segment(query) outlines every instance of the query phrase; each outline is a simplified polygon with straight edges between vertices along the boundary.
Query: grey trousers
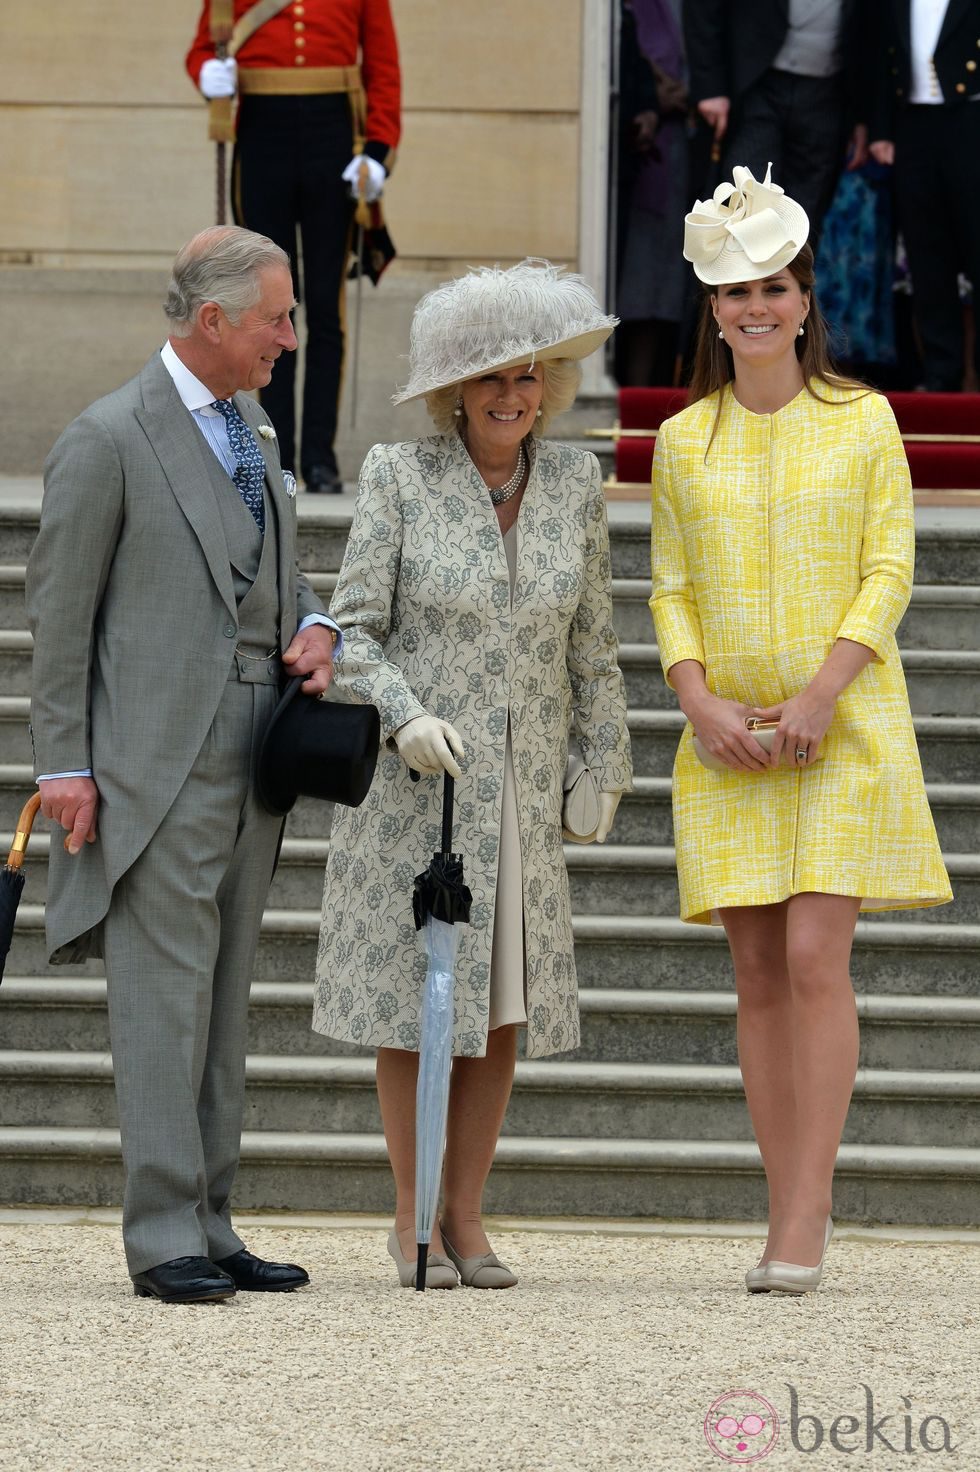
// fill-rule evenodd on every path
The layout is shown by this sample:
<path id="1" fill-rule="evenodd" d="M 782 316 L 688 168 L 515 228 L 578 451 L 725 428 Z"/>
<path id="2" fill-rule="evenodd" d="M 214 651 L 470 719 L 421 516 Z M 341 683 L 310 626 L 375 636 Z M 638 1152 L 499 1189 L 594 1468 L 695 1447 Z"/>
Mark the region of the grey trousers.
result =
<path id="1" fill-rule="evenodd" d="M 129 1272 L 136 1273 L 179 1256 L 227 1257 L 243 1245 L 230 1223 L 230 1195 L 238 1164 L 243 1110 L 248 997 L 263 910 L 273 872 L 281 822 L 259 806 L 252 781 L 257 750 L 278 695 L 274 685 L 240 683 L 230 679 L 209 734 L 183 787 L 145 851 L 117 884 L 103 928 L 112 1051 L 126 1181 L 122 1230 Z"/>

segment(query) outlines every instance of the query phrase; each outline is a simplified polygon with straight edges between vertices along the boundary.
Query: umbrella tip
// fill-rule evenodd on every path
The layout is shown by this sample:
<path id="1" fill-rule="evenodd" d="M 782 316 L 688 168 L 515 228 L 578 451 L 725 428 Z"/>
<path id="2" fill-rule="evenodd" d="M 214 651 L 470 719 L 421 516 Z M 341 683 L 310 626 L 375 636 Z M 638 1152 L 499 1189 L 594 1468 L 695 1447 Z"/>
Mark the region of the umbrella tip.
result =
<path id="1" fill-rule="evenodd" d="M 425 1285 L 428 1251 L 428 1243 L 419 1243 L 418 1248 L 416 1278 L 416 1291 L 421 1292 L 425 1290 Z"/>

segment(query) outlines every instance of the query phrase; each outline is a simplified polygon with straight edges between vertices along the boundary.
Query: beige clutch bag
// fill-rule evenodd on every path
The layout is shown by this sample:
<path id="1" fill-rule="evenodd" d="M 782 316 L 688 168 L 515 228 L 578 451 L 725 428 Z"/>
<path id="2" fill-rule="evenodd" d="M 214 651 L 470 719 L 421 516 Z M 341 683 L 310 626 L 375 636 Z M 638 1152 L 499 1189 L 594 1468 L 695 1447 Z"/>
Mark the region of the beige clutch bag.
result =
<path id="1" fill-rule="evenodd" d="M 771 752 L 778 721 L 762 721 L 757 718 L 749 717 L 744 724 L 753 736 L 767 752 Z M 693 741 L 694 752 L 701 764 L 710 770 L 729 771 L 734 770 L 706 749 L 695 735 Z M 817 752 L 816 756 L 807 761 L 807 765 L 811 765 L 822 757 L 822 746 Z"/>
<path id="2" fill-rule="evenodd" d="M 586 844 L 593 840 L 599 825 L 600 816 L 599 793 L 595 777 L 584 761 L 581 754 L 576 747 L 570 745 L 563 783 L 562 830 L 564 838 L 570 842 Z"/>

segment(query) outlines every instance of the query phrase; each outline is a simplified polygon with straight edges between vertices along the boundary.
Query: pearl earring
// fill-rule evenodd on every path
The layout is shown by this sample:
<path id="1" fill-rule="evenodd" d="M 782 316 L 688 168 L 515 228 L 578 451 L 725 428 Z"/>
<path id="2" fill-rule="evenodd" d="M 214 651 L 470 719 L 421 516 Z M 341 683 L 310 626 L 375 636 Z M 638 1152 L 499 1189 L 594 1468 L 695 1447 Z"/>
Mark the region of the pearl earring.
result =
<path id="1" fill-rule="evenodd" d="M 805 335 L 802 321 L 798 330 L 798 337 L 802 337 Z"/>
<path id="2" fill-rule="evenodd" d="M 539 408 L 536 413 L 536 417 L 542 417 L 542 410 Z"/>
<path id="3" fill-rule="evenodd" d="M 718 334 L 718 338 L 720 339 L 724 339 L 724 335 L 723 330 L 719 329 Z"/>
<path id="4" fill-rule="evenodd" d="M 461 417 L 462 413 L 462 399 L 460 395 L 457 399 L 454 406 L 453 413 L 455 417 Z"/>

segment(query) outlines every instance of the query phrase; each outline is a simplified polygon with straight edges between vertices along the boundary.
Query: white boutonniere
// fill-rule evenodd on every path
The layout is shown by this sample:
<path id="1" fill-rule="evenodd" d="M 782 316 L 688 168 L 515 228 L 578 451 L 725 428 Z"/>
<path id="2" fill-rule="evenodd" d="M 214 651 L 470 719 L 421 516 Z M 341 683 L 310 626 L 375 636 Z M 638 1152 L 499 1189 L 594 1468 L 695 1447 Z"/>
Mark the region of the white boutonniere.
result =
<path id="1" fill-rule="evenodd" d="M 274 440 L 276 437 L 276 433 L 273 427 L 269 424 L 262 424 L 258 426 L 258 432 L 265 440 Z"/>
<path id="2" fill-rule="evenodd" d="M 284 486 L 287 497 L 294 498 L 297 493 L 297 482 L 295 476 L 290 472 L 284 470 L 283 475 Z"/>

